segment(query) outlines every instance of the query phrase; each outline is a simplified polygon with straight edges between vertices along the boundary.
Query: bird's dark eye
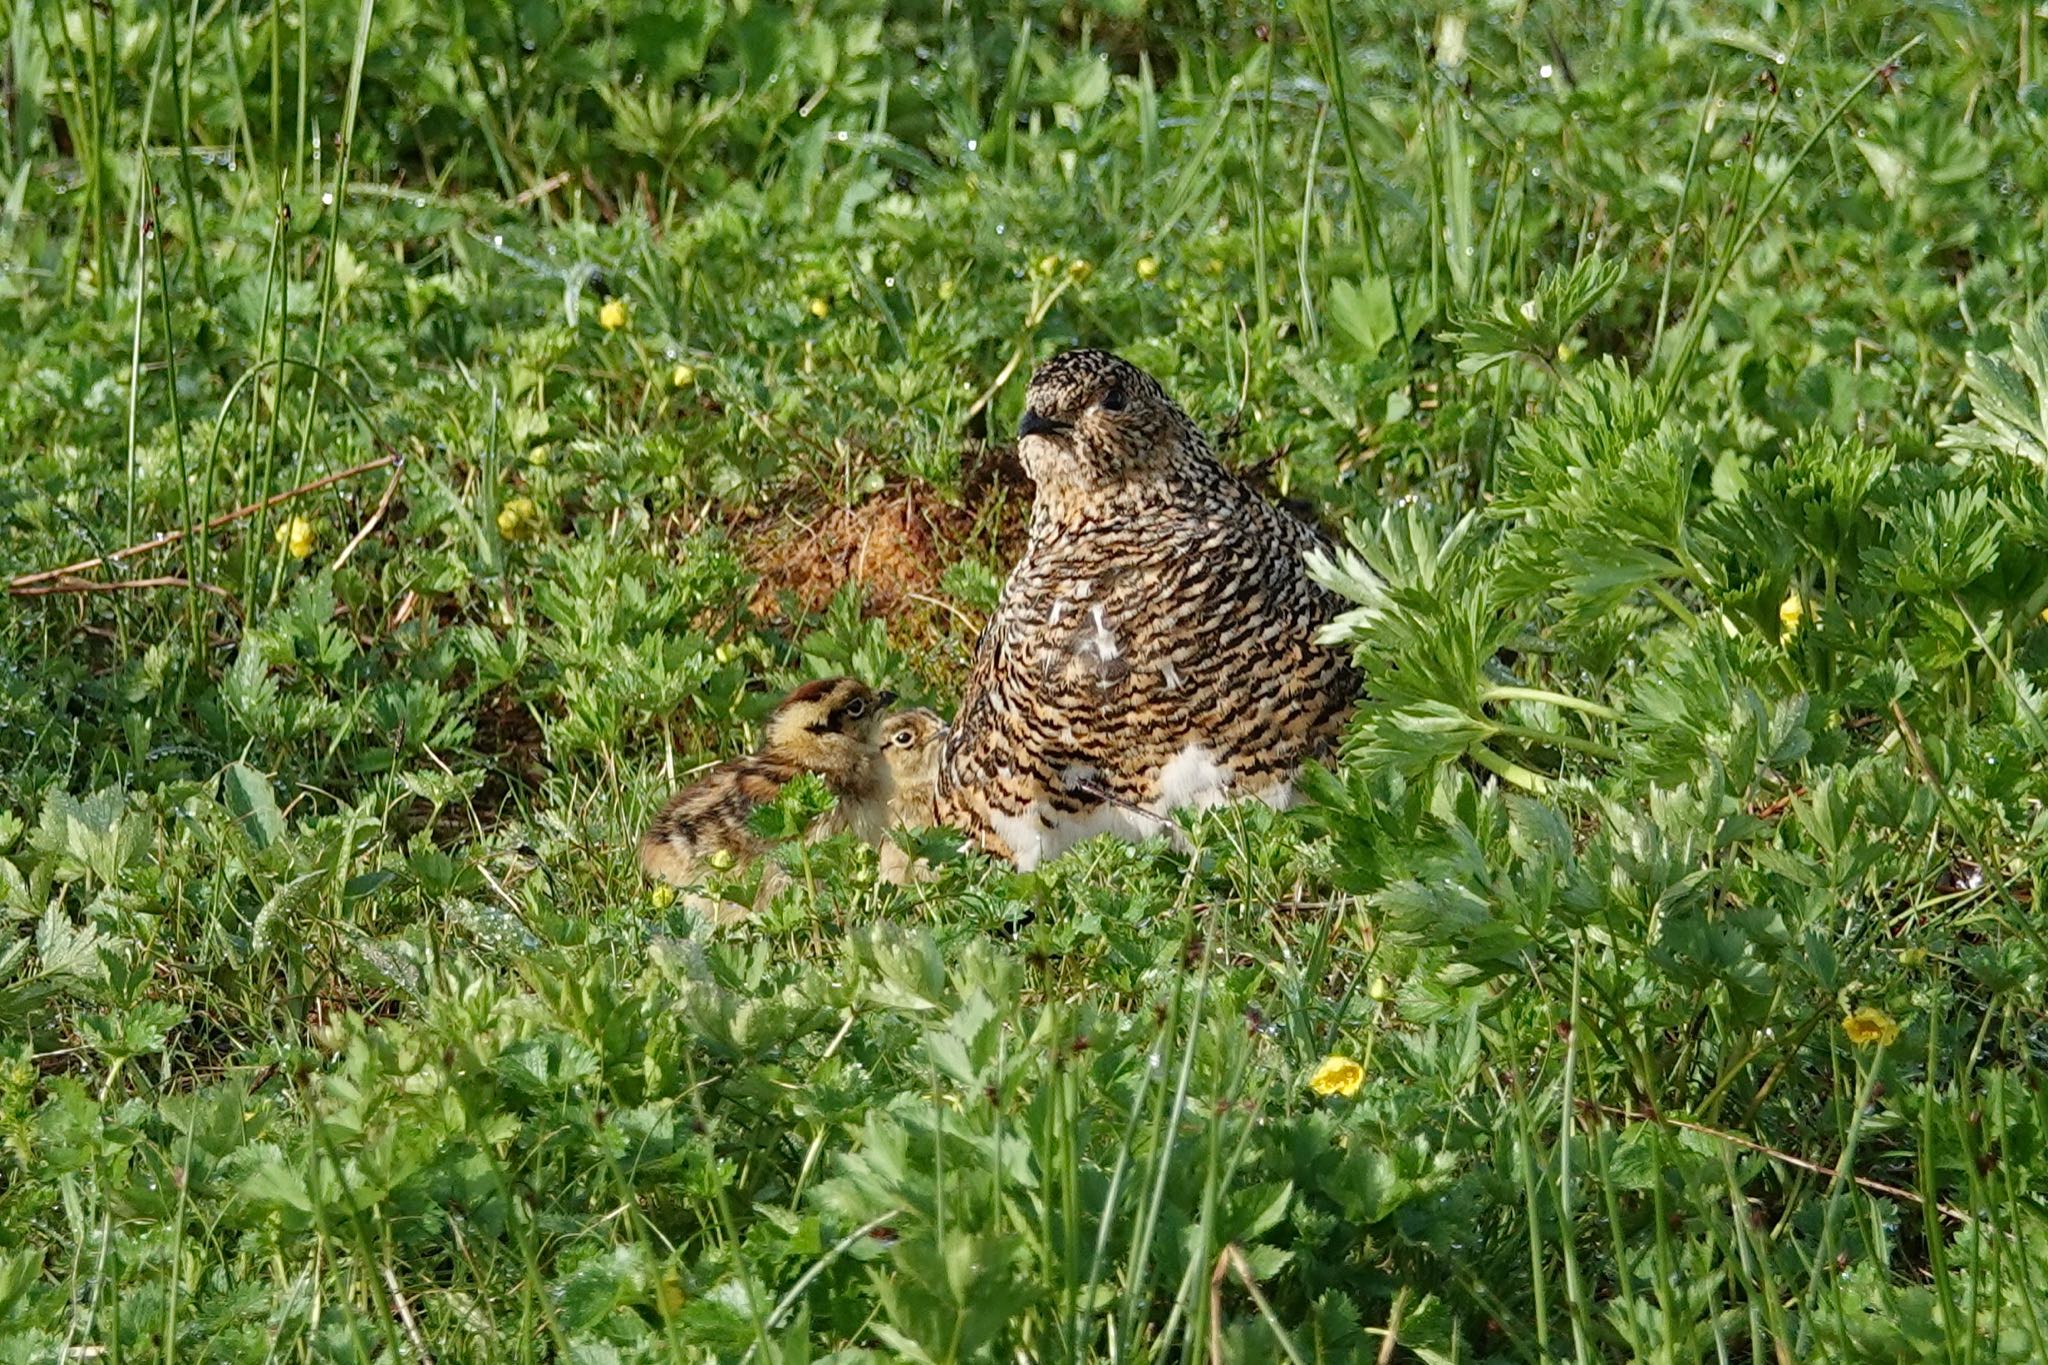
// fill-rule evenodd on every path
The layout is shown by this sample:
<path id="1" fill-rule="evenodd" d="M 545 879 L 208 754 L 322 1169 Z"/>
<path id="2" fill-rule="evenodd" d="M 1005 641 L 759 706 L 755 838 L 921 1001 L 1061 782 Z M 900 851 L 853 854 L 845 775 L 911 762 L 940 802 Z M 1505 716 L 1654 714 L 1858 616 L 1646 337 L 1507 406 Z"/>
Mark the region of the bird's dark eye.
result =
<path id="1" fill-rule="evenodd" d="M 1106 411 L 1122 411 L 1126 405 L 1126 395 L 1121 385 L 1109 389 L 1100 400 L 1100 406 Z"/>
<path id="2" fill-rule="evenodd" d="M 857 719 L 865 714 L 867 707 L 865 700 L 857 698 L 849 702 L 845 708 L 845 712 L 849 717 Z"/>

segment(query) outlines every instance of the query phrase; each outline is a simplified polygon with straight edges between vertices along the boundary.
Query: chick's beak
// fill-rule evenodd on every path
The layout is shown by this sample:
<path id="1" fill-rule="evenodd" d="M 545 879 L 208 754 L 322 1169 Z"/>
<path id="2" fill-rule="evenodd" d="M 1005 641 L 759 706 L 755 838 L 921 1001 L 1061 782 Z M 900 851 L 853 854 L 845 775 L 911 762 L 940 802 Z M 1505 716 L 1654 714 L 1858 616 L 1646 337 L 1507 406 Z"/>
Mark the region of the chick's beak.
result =
<path id="1" fill-rule="evenodd" d="M 885 707 L 893 703 L 897 698 L 898 694 L 892 690 L 883 690 L 877 694 L 877 702 L 879 706 Z"/>
<path id="2" fill-rule="evenodd" d="M 1059 422 L 1045 416 L 1034 408 L 1027 407 L 1023 414 L 1018 431 L 1019 439 L 1033 435 L 1049 435 L 1061 433 L 1068 429 L 1067 424 Z"/>

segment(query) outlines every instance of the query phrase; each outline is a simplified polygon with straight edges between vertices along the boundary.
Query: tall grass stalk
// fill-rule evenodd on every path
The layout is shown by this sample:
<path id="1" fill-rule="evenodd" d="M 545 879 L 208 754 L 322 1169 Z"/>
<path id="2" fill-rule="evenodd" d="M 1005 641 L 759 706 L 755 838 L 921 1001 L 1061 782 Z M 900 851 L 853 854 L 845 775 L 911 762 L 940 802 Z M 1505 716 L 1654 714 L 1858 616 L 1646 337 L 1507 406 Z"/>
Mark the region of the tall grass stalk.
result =
<path id="1" fill-rule="evenodd" d="M 1685 381 L 1704 332 L 1711 309 L 1741 255 L 1781 199 L 1799 166 L 1886 68 L 1894 66 L 1924 40 L 1918 34 L 1893 51 L 1884 62 L 1875 67 L 1834 105 L 1822 122 L 1793 155 L 1760 204 L 1745 218 L 1738 217 L 1748 208 L 1747 184 L 1738 200 L 1731 223 L 1731 235 L 1713 261 L 1701 287 L 1695 291 L 1678 353 L 1667 372 L 1661 391 L 1660 412 L 1668 414 L 1677 399 L 1680 385 Z M 1750 165 L 1754 165 L 1757 138 L 1753 140 Z"/>
<path id="2" fill-rule="evenodd" d="M 1324 0 L 1319 9 L 1323 41 L 1315 46 L 1337 115 L 1338 138 L 1350 182 L 1353 210 L 1369 266 L 1388 280 L 1393 314 L 1403 353 L 1407 354 L 1412 342 L 1405 319 L 1400 278 L 1390 269 L 1376 206 L 1365 172 L 1359 144 L 1352 123 L 1343 47 L 1335 15 L 1335 0 Z"/>

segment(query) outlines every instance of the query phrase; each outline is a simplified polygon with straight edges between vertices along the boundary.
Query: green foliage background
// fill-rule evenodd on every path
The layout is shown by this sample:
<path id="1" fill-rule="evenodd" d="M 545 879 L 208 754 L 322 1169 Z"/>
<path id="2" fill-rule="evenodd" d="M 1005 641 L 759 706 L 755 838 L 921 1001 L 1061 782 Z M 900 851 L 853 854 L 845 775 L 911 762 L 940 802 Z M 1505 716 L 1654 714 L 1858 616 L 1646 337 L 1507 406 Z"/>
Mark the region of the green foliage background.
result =
<path id="1" fill-rule="evenodd" d="M 2048 16 L 2023 4 L 1034 5 L 448 3 L 10 4 L 0 53 L 0 545 L 0 1288 L 0 1359 L 2036 1360 L 2048 1352 L 2043 872 L 2048 866 L 2048 260 Z M 1002 450 L 1031 362 L 1071 342 L 1114 345 L 1222 434 L 1230 463 L 1323 517 L 1345 543 L 1318 571 L 1356 603 L 1340 627 L 1368 679 L 1350 742 L 1304 812 L 1220 811 L 1190 825 L 1198 855 L 1104 845 L 1018 877 L 926 840 L 935 879 L 894 889 L 844 840 L 791 848 L 792 889 L 744 931 L 715 935 L 643 885 L 625 850 L 653 806 L 697 763 L 745 746 L 771 695 L 804 675 L 846 670 L 945 706 L 1014 547 L 1028 492 Z M 1316 1096 L 1305 1079 L 1332 1052 L 1364 1063 L 1355 1096 Z M 1896 1021 L 1897 1037 L 1861 1043 L 1841 1025 L 1857 1009 Z M 111 565 L 46 574 L 184 530 Z"/>

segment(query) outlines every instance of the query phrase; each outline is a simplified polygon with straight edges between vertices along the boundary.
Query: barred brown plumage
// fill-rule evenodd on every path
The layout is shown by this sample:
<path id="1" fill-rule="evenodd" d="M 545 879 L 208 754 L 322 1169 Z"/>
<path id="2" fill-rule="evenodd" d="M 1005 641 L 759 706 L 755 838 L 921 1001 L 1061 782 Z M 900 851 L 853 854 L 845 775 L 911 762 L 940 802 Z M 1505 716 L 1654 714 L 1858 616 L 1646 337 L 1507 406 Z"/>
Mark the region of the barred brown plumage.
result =
<path id="1" fill-rule="evenodd" d="M 1030 378 L 1018 454 L 1036 488 L 1027 545 L 978 644 L 963 701 L 941 755 L 937 813 L 988 851 L 1026 868 L 1097 832 L 1143 837 L 1164 827 L 1167 812 L 1247 797 L 1288 805 L 1298 765 L 1333 745 L 1358 686 L 1347 654 L 1317 642 L 1317 632 L 1342 609 L 1338 598 L 1308 578 L 1303 555 L 1324 543 L 1318 532 L 1263 498 L 1217 462 L 1204 435 L 1151 376 L 1106 351 L 1073 349 L 1046 361 Z"/>
<path id="2" fill-rule="evenodd" d="M 852 831 L 873 845 L 883 842 L 893 784 L 878 744 L 886 707 L 893 697 L 853 678 L 839 677 L 806 682 L 785 696 L 769 719 L 763 746 L 754 754 L 720 763 L 666 802 L 639 844 L 639 863 L 650 876 L 681 887 L 695 883 L 720 854 L 738 867 L 767 853 L 768 844 L 748 826 L 756 808 L 774 800 L 789 781 L 806 772 L 818 775 L 836 798 L 835 810 L 820 823 L 819 834 Z"/>

